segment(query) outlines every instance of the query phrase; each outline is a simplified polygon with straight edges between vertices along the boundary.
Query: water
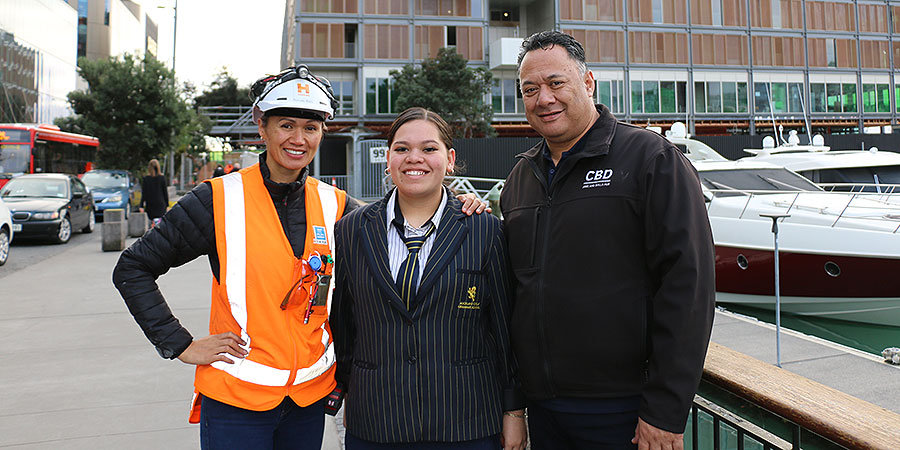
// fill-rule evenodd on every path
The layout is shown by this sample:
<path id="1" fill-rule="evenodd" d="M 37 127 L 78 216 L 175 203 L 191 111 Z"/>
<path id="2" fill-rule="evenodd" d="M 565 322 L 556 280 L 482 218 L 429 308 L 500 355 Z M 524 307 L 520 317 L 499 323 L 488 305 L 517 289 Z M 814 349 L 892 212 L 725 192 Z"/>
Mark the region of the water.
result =
<path id="1" fill-rule="evenodd" d="M 881 325 L 859 323 L 840 320 L 795 315 L 782 312 L 781 319 L 781 326 L 790 329 L 818 337 L 863 351 L 881 356 L 882 350 L 889 347 L 900 347 L 900 325 L 896 327 Z M 727 310 L 753 317 L 765 322 L 775 324 L 774 310 L 767 310 L 728 304 Z"/>

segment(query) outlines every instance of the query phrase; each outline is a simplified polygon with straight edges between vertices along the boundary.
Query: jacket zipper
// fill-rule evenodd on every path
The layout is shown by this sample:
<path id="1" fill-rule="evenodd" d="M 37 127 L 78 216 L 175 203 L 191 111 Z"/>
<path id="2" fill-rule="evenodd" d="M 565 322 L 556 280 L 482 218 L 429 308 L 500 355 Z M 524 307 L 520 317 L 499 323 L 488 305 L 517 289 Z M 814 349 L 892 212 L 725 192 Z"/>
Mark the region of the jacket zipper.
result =
<path id="1" fill-rule="evenodd" d="M 547 324 L 543 321 L 546 316 L 544 312 L 546 295 L 544 295 L 545 291 L 543 276 L 539 276 L 538 295 L 537 307 L 538 313 L 538 330 L 540 342 L 541 359 L 543 360 L 543 367 L 547 385 L 551 395 L 555 397 L 556 393 L 552 382 L 551 367 L 548 356 L 551 355 L 547 346 L 547 334 L 546 330 Z M 542 176 L 537 165 L 533 160 L 529 159 L 534 174 L 538 179 L 545 190 L 547 201 L 546 206 L 547 212 L 543 220 L 548 224 L 544 228 L 543 244 L 540 247 L 541 260 L 537 270 L 542 270 L 546 262 L 546 245 L 549 232 L 549 226 L 550 214 L 552 211 L 552 197 L 545 177 Z M 541 215 L 537 212 L 538 226 L 540 226 Z M 533 248 L 538 249 L 536 241 Z M 538 211 L 542 211 L 539 206 Z"/>

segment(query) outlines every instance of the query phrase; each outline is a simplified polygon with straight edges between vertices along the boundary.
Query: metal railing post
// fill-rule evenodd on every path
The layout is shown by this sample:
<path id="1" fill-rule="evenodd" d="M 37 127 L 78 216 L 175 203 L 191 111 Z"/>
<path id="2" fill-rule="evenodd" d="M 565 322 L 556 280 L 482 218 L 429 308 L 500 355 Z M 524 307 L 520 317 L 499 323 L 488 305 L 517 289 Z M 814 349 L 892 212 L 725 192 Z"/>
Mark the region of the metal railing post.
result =
<path id="1" fill-rule="evenodd" d="M 790 217 L 790 214 L 762 214 L 761 212 L 760 216 L 772 219 L 772 231 L 774 235 L 774 250 L 775 304 L 776 332 L 776 364 L 780 369 L 781 365 L 780 336 L 780 282 L 779 278 L 780 274 L 779 259 L 778 234 L 778 228 L 777 224 L 779 219 Z"/>

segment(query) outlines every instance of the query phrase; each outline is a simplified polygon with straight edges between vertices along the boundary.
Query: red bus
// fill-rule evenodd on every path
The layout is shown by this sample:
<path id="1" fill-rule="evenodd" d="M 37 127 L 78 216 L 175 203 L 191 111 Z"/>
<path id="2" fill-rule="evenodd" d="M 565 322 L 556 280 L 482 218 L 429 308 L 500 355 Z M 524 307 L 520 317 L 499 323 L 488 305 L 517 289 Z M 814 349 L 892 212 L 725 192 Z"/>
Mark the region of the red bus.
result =
<path id="1" fill-rule="evenodd" d="M 94 137 L 60 131 L 58 126 L 43 124 L 0 124 L 0 186 L 4 185 L 10 178 L 25 173 L 57 173 L 82 174 L 93 167 L 93 162 L 96 158 L 99 140 Z"/>

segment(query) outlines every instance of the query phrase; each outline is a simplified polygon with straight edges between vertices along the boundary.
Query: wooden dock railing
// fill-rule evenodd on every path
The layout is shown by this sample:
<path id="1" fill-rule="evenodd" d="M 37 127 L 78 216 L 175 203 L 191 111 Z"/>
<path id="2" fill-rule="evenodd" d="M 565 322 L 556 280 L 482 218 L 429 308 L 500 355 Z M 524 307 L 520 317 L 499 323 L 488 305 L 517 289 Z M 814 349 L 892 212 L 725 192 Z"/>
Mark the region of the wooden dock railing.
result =
<path id="1" fill-rule="evenodd" d="M 764 409 L 806 430 L 848 449 L 872 449 L 895 450 L 900 449 L 900 415 L 811 380 L 714 343 L 710 343 L 704 369 L 703 380 L 748 402 Z M 791 439 L 794 449 L 799 449 L 799 432 Z"/>

